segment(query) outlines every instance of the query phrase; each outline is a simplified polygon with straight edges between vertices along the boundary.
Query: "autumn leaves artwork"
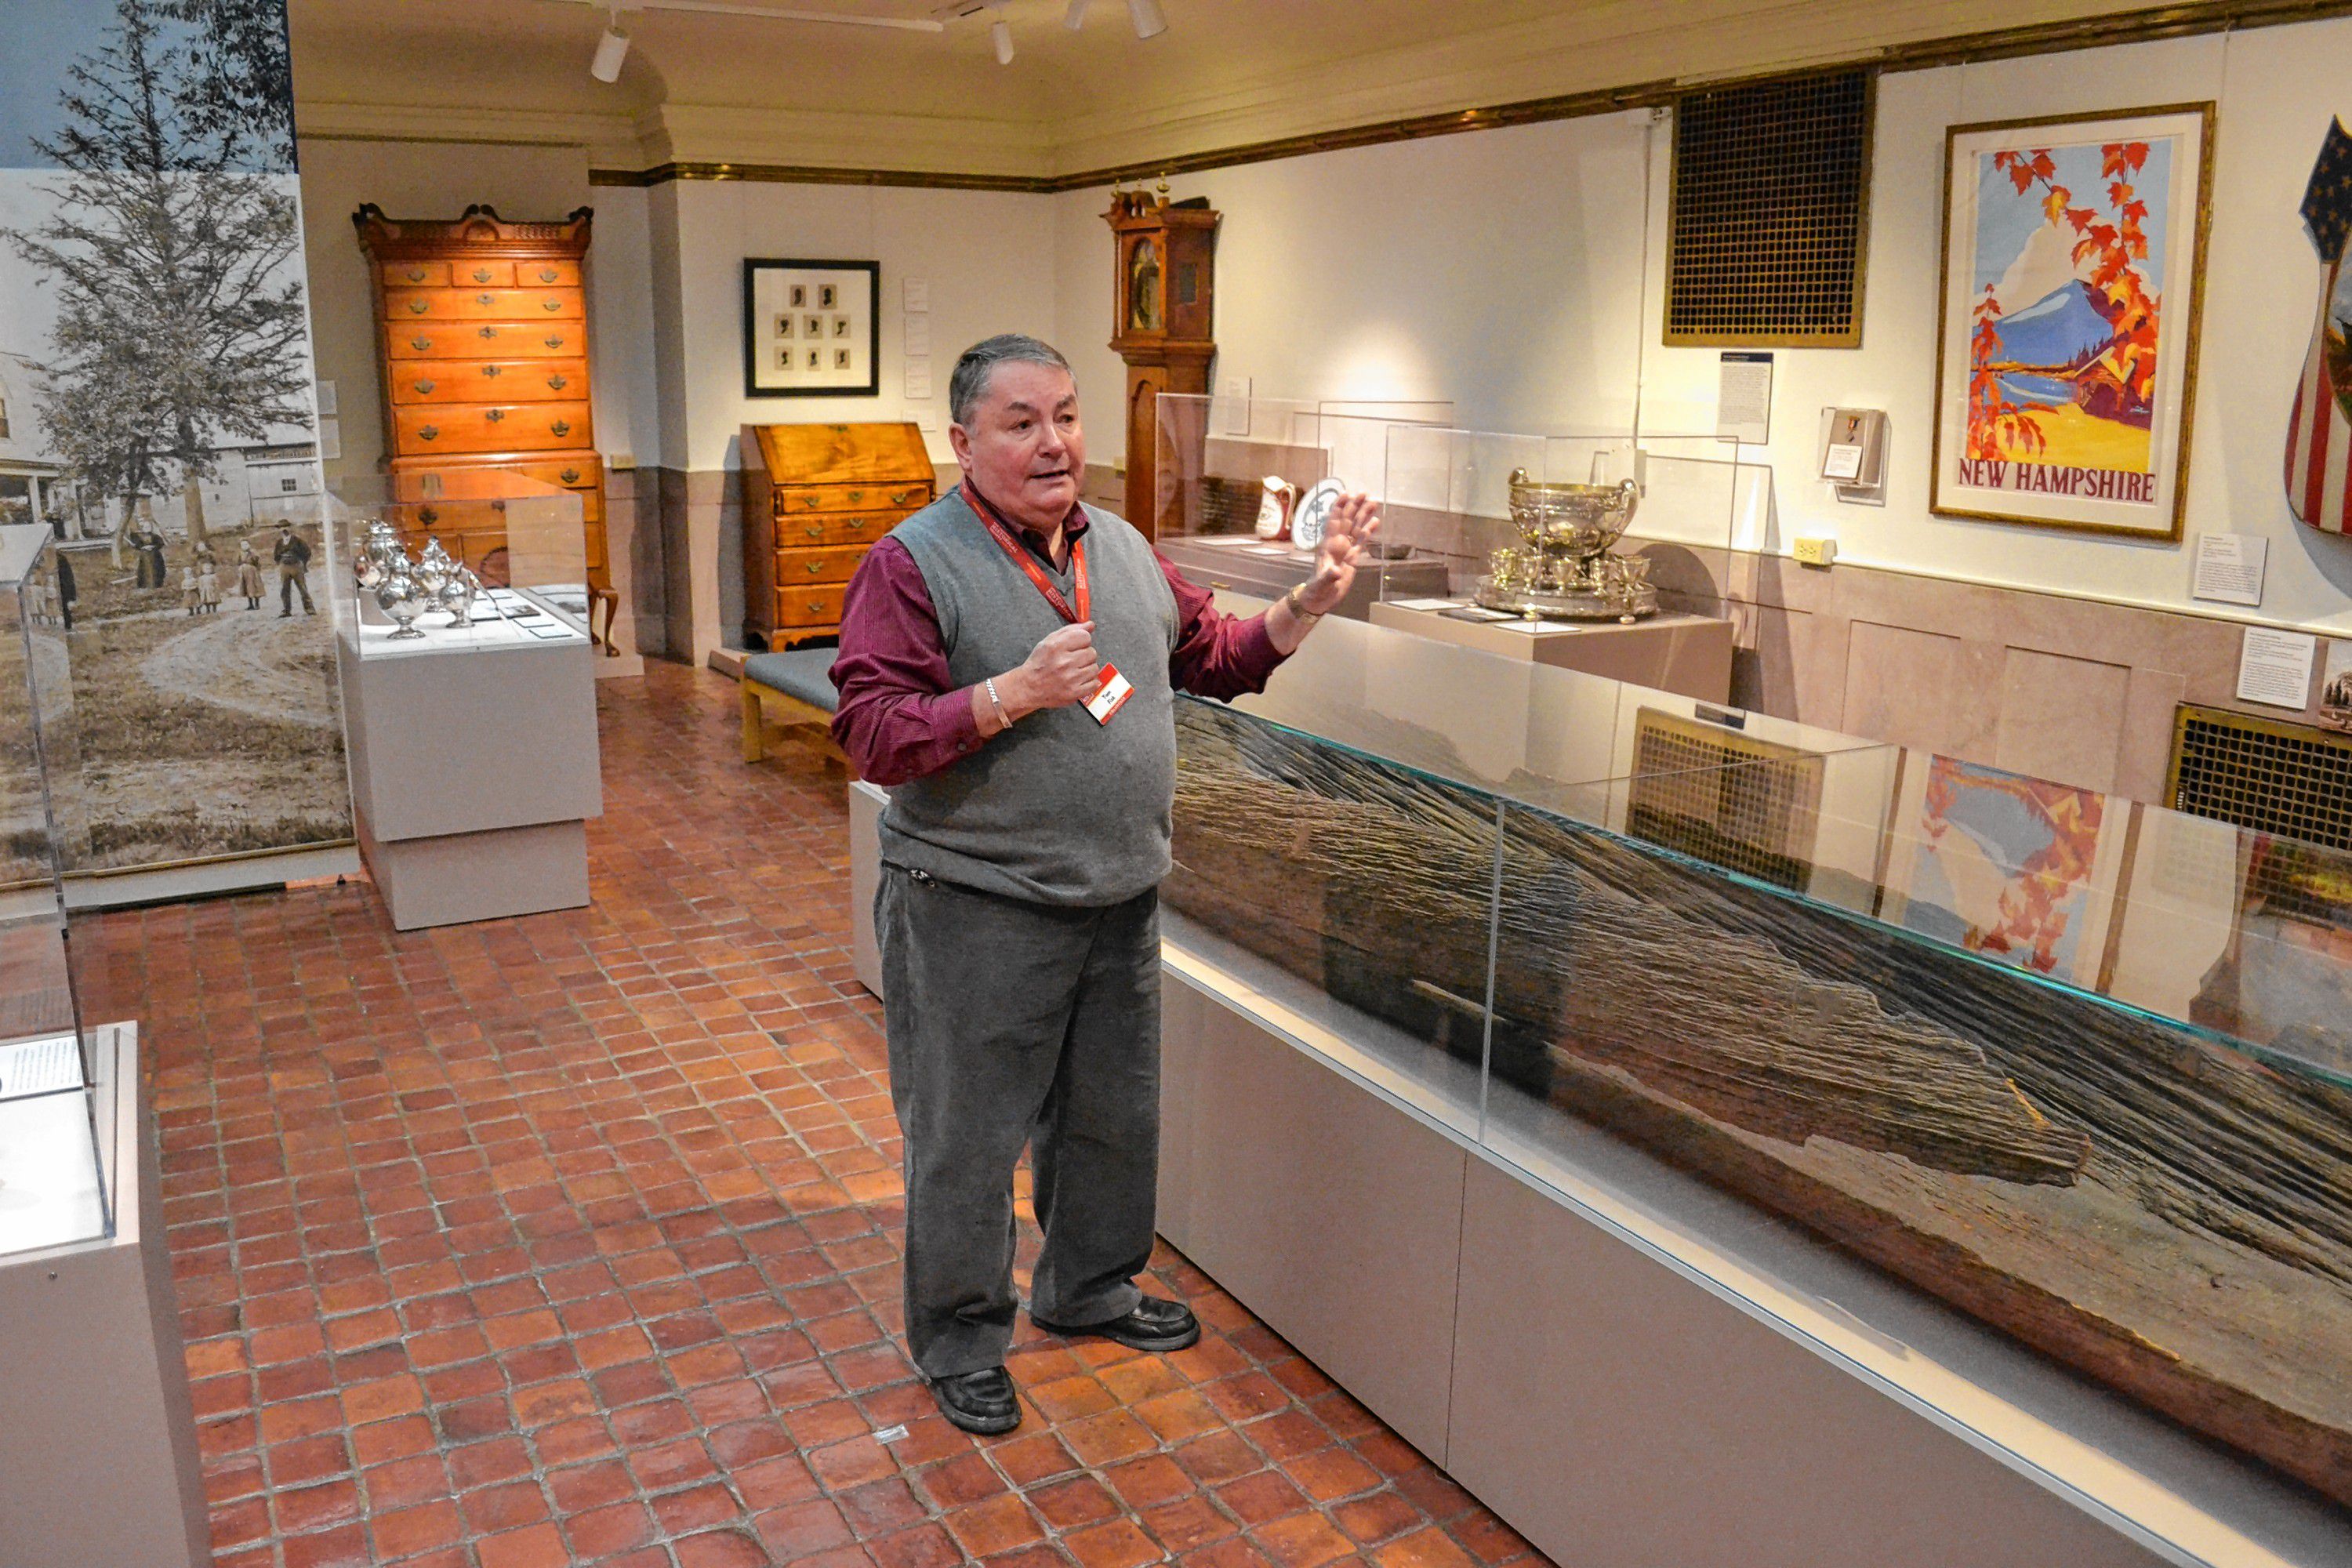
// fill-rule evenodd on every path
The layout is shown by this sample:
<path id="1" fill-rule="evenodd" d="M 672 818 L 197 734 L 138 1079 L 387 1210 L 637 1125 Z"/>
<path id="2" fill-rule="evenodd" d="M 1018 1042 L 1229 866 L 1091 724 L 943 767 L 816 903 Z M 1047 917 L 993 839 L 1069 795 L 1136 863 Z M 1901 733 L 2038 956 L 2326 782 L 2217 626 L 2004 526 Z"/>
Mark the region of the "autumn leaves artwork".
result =
<path id="1" fill-rule="evenodd" d="M 2000 521 L 2055 524 L 2171 537 L 2177 527 L 2201 237 L 2204 113 L 2195 109 L 2096 121 L 1960 128 L 1951 132 L 1937 477 L 1937 510 Z"/>

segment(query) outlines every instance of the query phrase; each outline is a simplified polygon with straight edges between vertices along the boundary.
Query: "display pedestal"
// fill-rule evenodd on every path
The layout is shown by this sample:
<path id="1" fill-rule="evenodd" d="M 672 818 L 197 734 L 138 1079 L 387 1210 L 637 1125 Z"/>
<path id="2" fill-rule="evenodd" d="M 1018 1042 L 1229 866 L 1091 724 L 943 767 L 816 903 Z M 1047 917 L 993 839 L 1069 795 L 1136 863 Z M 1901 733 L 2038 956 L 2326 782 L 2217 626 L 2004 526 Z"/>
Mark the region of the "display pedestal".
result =
<path id="1" fill-rule="evenodd" d="M 849 879 L 850 889 L 853 972 L 859 983 L 878 999 L 883 994 L 880 961 L 874 926 L 873 909 L 879 878 L 878 829 L 880 816 L 888 798 L 886 791 L 864 780 L 851 781 L 848 798 L 851 850 Z"/>
<path id="2" fill-rule="evenodd" d="M 99 1072 L 116 1083 L 99 1101 L 115 1112 L 106 1153 L 117 1172 L 113 1237 L 12 1254 L 0 1263 L 0 1563 L 10 1568 L 98 1568 L 98 1564 L 196 1568 L 212 1562 L 194 1424 L 163 1221 L 156 1153 L 142 1094 L 135 1026 L 125 1023 L 97 1028 Z M 88 1099 L 64 1094 L 4 1108 L 13 1114 L 37 1114 L 50 1101 L 66 1107 L 83 1151 L 89 1149 Z"/>
<path id="3" fill-rule="evenodd" d="M 477 643 L 384 655 L 367 646 L 390 628 L 366 625 L 361 649 L 339 638 L 361 847 L 398 930 L 408 930 L 582 906 L 590 901 L 584 820 L 602 814 L 593 651 L 584 637 L 530 644 Z"/>
<path id="4" fill-rule="evenodd" d="M 1438 611 L 1398 604 L 1391 599 L 1370 606 L 1370 623 L 1503 656 L 1554 666 L 1718 704 L 1729 703 L 1734 628 L 1731 622 L 1685 614 L 1660 614 L 1629 624 L 1613 622 L 1490 622 L 1459 619 Z"/>
<path id="5" fill-rule="evenodd" d="M 1315 556 L 1265 544 L 1253 537 L 1195 537 L 1161 539 L 1157 547 L 1192 584 L 1273 601 L 1312 577 Z M 1383 598 L 1444 596 L 1448 591 L 1448 570 L 1443 559 L 1423 555 L 1395 561 L 1368 561 L 1360 563 L 1349 593 L 1329 614 L 1360 621 L 1369 618 L 1371 606 Z"/>

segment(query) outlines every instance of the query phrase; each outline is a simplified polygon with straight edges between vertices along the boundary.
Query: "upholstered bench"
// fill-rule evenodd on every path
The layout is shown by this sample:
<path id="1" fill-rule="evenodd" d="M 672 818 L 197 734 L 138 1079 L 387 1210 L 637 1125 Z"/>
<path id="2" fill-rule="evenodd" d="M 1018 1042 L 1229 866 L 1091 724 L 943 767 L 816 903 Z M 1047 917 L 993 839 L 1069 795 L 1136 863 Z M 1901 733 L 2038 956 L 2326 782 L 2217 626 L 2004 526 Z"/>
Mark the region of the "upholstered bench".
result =
<path id="1" fill-rule="evenodd" d="M 740 680 L 742 712 L 741 748 L 745 763 L 761 761 L 772 730 L 813 724 L 825 730 L 837 706 L 837 695 L 827 675 L 837 651 L 830 647 L 751 655 L 744 661 Z"/>

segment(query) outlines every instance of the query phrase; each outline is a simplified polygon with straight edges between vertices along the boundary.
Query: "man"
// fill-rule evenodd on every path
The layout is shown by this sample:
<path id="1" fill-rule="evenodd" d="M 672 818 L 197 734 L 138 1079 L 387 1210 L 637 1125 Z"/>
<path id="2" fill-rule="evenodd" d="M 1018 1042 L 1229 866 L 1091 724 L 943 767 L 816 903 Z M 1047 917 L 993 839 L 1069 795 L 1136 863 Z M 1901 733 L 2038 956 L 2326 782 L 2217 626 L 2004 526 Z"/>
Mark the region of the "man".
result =
<path id="1" fill-rule="evenodd" d="M 281 522 L 273 552 L 280 580 L 281 618 L 291 617 L 293 595 L 299 591 L 306 616 L 316 613 L 307 586 L 306 574 L 311 553 L 310 547 L 295 531 L 290 522 Z"/>
<path id="2" fill-rule="evenodd" d="M 1013 1178 L 1021 1149 L 1034 1139 L 1034 1209 L 1045 1237 L 1031 1290 L 1031 1319 L 1050 1333 L 1098 1336 L 1147 1352 L 1182 1349 L 1200 1336 L 1189 1308 L 1141 1294 L 1134 1282 L 1152 1249 L 1158 1125 L 1159 961 L 1156 887 L 1168 869 L 1175 762 L 1172 690 L 1224 698 L 1261 689 L 1274 668 L 1347 592 L 1377 514 L 1360 495 L 1336 506 L 1311 578 L 1260 617 L 1224 616 L 1122 519 L 1078 503 L 1085 450 L 1074 380 L 1064 356 L 1036 339 L 1003 335 L 967 350 L 950 377 L 951 438 L 963 482 L 876 544 L 847 589 L 834 679 L 841 695 L 833 731 L 866 778 L 896 788 L 881 826 L 883 873 L 876 902 L 894 1102 L 906 1142 L 906 1327 L 911 1355 L 950 1421 L 977 1434 L 1011 1431 L 1022 1413 L 1003 1362 L 1014 1325 Z"/>

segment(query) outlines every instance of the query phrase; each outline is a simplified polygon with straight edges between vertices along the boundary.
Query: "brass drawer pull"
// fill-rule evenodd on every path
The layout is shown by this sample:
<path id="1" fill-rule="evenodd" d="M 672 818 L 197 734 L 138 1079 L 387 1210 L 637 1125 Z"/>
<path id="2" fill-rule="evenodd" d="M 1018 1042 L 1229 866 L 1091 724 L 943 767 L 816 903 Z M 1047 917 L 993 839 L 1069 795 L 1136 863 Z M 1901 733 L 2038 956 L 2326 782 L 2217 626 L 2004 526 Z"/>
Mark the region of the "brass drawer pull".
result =
<path id="1" fill-rule="evenodd" d="M 506 416 L 506 410 L 493 407 L 486 411 L 485 416 L 486 420 L 491 423 L 501 422 Z"/>
<path id="2" fill-rule="evenodd" d="M 477 268 L 473 275 L 475 280 L 478 283 L 488 283 L 492 276 L 491 270 L 486 268 Z"/>
<path id="3" fill-rule="evenodd" d="M 567 378 L 560 374 L 555 374 L 548 378 L 547 384 L 551 390 L 561 390 L 569 384 Z"/>
<path id="4" fill-rule="evenodd" d="M 418 433 L 421 439 L 428 442 L 436 439 L 439 433 L 436 426 L 430 425 L 425 425 L 420 428 Z"/>
<path id="5" fill-rule="evenodd" d="M 406 269 L 406 278 L 413 282 L 423 282 L 428 274 L 423 268 L 412 266 Z"/>
<path id="6" fill-rule="evenodd" d="M 571 430 L 571 426 L 568 421 L 558 419 L 551 424 L 551 433 L 559 437 L 567 437 Z"/>
<path id="7" fill-rule="evenodd" d="M 824 531 L 823 524 L 810 524 L 805 531 L 807 537 L 813 540 L 821 540 Z"/>
<path id="8" fill-rule="evenodd" d="M 488 378 L 496 378 L 503 374 L 503 367 L 496 364 L 484 365 L 482 373 Z"/>
<path id="9" fill-rule="evenodd" d="M 498 333 L 497 328 L 490 326 L 484 326 L 478 330 L 478 335 L 485 340 L 494 339 Z"/>
<path id="10" fill-rule="evenodd" d="M 540 274 L 542 282 L 551 284 L 557 281 L 559 274 L 556 269 L 550 268 L 543 268 Z"/>
<path id="11" fill-rule="evenodd" d="M 845 520 L 845 528 L 851 531 L 861 531 L 866 525 L 868 520 L 863 516 Z"/>
<path id="12" fill-rule="evenodd" d="M 428 302 L 421 299 L 409 300 L 408 307 L 413 313 L 423 314 L 428 310 Z"/>
<path id="13" fill-rule="evenodd" d="M 850 504 L 855 505 L 862 501 L 864 498 L 863 490 L 853 489 L 847 492 L 846 499 Z"/>
<path id="14" fill-rule="evenodd" d="M 826 563 L 821 561 L 812 561 L 806 563 L 806 571 L 813 576 L 823 571 Z"/>
<path id="15" fill-rule="evenodd" d="M 419 337 L 411 339 L 412 349 L 420 353 L 429 351 L 433 340 Z"/>
<path id="16" fill-rule="evenodd" d="M 580 470 L 575 468 L 567 468 L 562 470 L 561 479 L 562 483 L 567 486 L 578 484 L 581 477 Z"/>
<path id="17" fill-rule="evenodd" d="M 560 336 L 551 336 L 542 341 L 545 346 L 551 350 L 560 349 L 563 344 L 564 340 Z"/>
<path id="18" fill-rule="evenodd" d="M 487 307 L 494 302 L 494 295 L 486 291 L 477 295 L 478 304 Z"/>
<path id="19" fill-rule="evenodd" d="M 823 613 L 827 607 L 824 600 L 807 601 L 805 608 L 812 613 Z"/>
<path id="20" fill-rule="evenodd" d="M 557 300 L 543 300 L 543 308 L 550 311 L 554 311 L 562 308 L 563 301 Z"/>
<path id="21" fill-rule="evenodd" d="M 417 381 L 415 384 L 415 390 L 421 395 L 429 395 L 435 389 L 436 384 L 429 379 Z"/>
<path id="22" fill-rule="evenodd" d="M 919 488 L 894 493 L 890 498 L 892 506 L 908 505 L 923 498 L 924 491 Z"/>

